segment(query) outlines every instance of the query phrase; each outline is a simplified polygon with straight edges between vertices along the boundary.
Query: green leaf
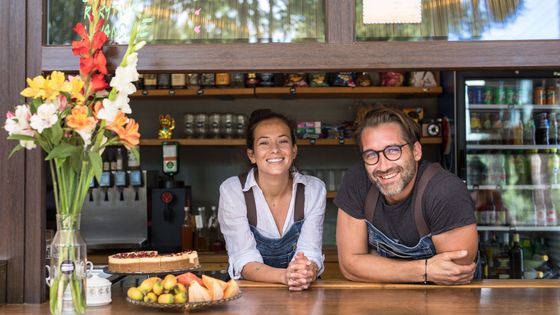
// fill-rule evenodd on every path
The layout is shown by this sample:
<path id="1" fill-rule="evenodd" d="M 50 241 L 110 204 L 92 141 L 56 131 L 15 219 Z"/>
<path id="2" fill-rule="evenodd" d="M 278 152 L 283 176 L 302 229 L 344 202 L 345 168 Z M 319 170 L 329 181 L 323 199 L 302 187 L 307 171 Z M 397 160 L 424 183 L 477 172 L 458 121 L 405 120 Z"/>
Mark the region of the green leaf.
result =
<path id="1" fill-rule="evenodd" d="M 80 154 L 72 154 L 69 159 L 69 162 L 73 171 L 77 174 L 79 174 L 81 170 L 82 166 L 82 155 Z"/>
<path id="2" fill-rule="evenodd" d="M 55 146 L 59 144 L 61 139 L 62 139 L 63 133 L 63 131 L 60 125 L 60 121 L 59 121 L 53 125 L 51 129 L 52 129 L 52 142 Z"/>
<path id="3" fill-rule="evenodd" d="M 9 155 L 8 158 L 9 158 L 15 153 L 18 151 L 23 149 L 24 147 L 19 144 L 17 144 L 12 150 Z"/>
<path id="4" fill-rule="evenodd" d="M 90 162 L 93 169 L 94 174 L 98 181 L 100 180 L 102 172 L 102 159 L 99 153 L 93 151 L 89 151 L 88 153 Z"/>
<path id="5" fill-rule="evenodd" d="M 61 143 L 61 144 L 53 148 L 53 150 L 49 152 L 49 153 L 45 159 L 47 161 L 55 158 L 59 159 L 63 159 L 70 156 L 75 155 L 73 154 L 79 155 L 81 148 L 82 147 L 75 146 L 65 143 Z"/>
<path id="6" fill-rule="evenodd" d="M 35 141 L 35 138 L 33 136 L 29 136 L 20 134 L 13 134 L 7 137 L 9 138 L 6 139 L 13 140 L 18 140 L 31 141 Z"/>

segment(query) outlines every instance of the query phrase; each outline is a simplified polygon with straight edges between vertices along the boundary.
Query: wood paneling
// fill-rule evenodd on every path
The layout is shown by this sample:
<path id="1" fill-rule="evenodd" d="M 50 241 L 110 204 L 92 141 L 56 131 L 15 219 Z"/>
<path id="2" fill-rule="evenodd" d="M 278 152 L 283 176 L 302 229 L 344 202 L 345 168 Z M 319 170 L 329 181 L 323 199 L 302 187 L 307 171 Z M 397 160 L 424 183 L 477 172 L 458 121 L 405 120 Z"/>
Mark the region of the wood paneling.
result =
<path id="1" fill-rule="evenodd" d="M 6 140 L 7 133 L 2 129 L 0 133 L 0 173 L 2 177 L 0 184 L 0 221 L 3 225 L 0 229 L 0 258 L 8 260 L 7 277 L 7 303 L 24 303 L 24 277 L 25 271 L 24 267 L 25 259 L 24 255 L 25 233 L 25 183 L 26 179 L 25 164 L 26 152 L 20 151 L 10 159 L 7 157 L 16 143 Z M 5 112 L 14 110 L 14 106 L 20 102 L 19 93 L 25 85 L 25 76 L 26 26 L 24 17 L 26 10 L 26 1 L 18 0 L 5 0 L 0 2 L 0 62 L 2 69 L 0 77 L 0 110 L 3 125 L 5 117 Z"/>
<path id="2" fill-rule="evenodd" d="M 355 0 L 326 0 L 326 34 L 327 42 L 331 44 L 351 44 L 354 38 L 355 12 Z"/>
<path id="3" fill-rule="evenodd" d="M 556 68 L 560 67 L 560 40 L 543 41 L 441 42 L 364 42 L 349 44 L 283 44 L 279 43 L 265 44 L 194 45 L 148 45 L 139 52 L 140 57 L 138 66 L 140 71 L 162 71 L 169 72 L 173 70 L 186 71 L 297 71 L 326 70 L 324 71 L 374 69 L 403 69 L 407 70 L 418 69 L 499 69 Z M 72 55 L 69 47 L 50 47 L 43 48 L 43 69 L 47 71 L 55 70 L 78 71 L 78 64 Z M 117 64 L 126 49 L 122 46 L 111 46 L 107 54 L 112 66 Z"/>
<path id="4" fill-rule="evenodd" d="M 46 186 L 45 179 L 45 171 L 43 165 L 44 156 L 42 150 L 36 149 L 26 153 L 26 172 L 28 179 L 25 186 L 25 253 L 24 302 L 29 303 L 39 303 L 46 300 L 46 287 L 44 283 L 45 257 L 45 236 L 46 218 L 45 195 Z M 41 73 L 42 24 L 43 19 L 42 10 L 38 10 L 44 1 L 40 0 L 27 0 L 27 12 L 26 35 L 27 42 L 26 65 L 26 77 L 33 77 Z"/>

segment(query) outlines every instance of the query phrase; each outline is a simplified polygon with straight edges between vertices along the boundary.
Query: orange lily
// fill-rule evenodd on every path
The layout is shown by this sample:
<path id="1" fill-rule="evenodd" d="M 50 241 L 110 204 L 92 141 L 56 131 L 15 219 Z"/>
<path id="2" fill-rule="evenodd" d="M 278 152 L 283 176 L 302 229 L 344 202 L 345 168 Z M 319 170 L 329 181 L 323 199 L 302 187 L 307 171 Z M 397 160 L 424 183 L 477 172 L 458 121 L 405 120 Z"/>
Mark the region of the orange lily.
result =
<path id="1" fill-rule="evenodd" d="M 96 121 L 94 117 L 88 116 L 88 107 L 81 105 L 77 105 L 71 110 L 71 114 L 66 117 L 66 122 L 68 126 L 78 131 L 81 130 L 90 130 L 94 128 L 96 124 Z"/>
<path id="2" fill-rule="evenodd" d="M 120 139 L 123 145 L 128 149 L 132 148 L 139 144 L 140 135 L 138 131 L 139 127 L 138 123 L 136 123 L 134 119 L 131 118 L 125 128 L 117 128 L 116 132 Z"/>

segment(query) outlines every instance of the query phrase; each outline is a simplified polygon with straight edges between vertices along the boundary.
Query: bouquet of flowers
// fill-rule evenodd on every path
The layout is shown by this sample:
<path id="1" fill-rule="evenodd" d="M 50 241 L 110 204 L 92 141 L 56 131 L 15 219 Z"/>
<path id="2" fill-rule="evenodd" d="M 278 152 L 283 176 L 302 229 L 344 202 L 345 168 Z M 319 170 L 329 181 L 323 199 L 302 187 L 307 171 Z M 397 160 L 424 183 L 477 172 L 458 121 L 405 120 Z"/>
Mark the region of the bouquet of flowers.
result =
<path id="1" fill-rule="evenodd" d="M 138 159 L 137 147 L 140 138 L 139 125 L 126 115 L 131 113 L 128 95 L 136 91 L 134 81 L 138 80 L 137 63 L 137 52 L 145 43 L 136 41 L 139 23 L 134 25 L 126 52 L 110 83 L 106 82 L 105 77 L 108 73 L 105 56 L 102 49 L 108 39 L 106 34 L 101 30 L 105 22 L 99 11 L 111 5 L 109 0 L 89 0 L 90 12 L 86 27 L 78 22 L 74 29 L 81 39 L 72 43 L 72 53 L 80 58 L 80 73 L 75 76 L 67 76 L 61 72 L 55 71 L 48 75 L 27 79 L 28 87 L 21 92 L 22 96 L 29 98 L 29 102 L 15 107 L 15 111 L 7 113 L 4 128 L 9 134 L 8 139 L 19 141 L 18 145 L 11 151 L 10 156 L 20 149 L 32 149 L 39 146 L 47 153 L 45 160 L 49 162 L 52 177 L 57 216 L 57 224 L 61 222 L 62 228 L 76 226 L 79 222 L 79 216 L 91 182 L 94 176 L 99 180 L 102 172 L 102 154 L 106 147 L 112 145 L 124 145 Z M 75 273 L 70 274 L 63 267 L 64 262 L 75 260 L 78 253 L 70 246 L 61 253 L 57 267 L 62 269 L 55 273 L 50 283 L 50 303 L 51 313 L 58 314 L 62 311 L 62 296 L 69 285 L 75 311 L 81 315 L 86 309 L 84 281 Z M 65 241 L 71 243 L 71 237 Z"/>

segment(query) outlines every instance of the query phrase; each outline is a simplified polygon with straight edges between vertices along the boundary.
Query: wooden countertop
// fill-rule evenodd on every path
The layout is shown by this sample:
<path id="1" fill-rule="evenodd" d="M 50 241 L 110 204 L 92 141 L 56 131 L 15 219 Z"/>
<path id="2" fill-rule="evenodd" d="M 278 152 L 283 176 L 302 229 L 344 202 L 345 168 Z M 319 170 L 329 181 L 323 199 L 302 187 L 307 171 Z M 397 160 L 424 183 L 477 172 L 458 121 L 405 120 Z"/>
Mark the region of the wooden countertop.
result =
<path id="1" fill-rule="evenodd" d="M 322 281 L 309 290 L 301 292 L 290 292 L 285 287 L 259 284 L 246 281 L 241 282 L 243 295 L 240 299 L 202 310 L 196 310 L 197 314 L 232 314 L 255 315 L 264 313 L 268 315 L 281 314 L 305 315 L 310 314 L 364 314 L 368 313 L 387 314 L 550 314 L 560 314 L 560 280 L 541 281 L 496 280 L 478 282 L 465 286 L 448 286 L 397 284 L 364 284 L 345 281 Z M 130 304 L 125 301 L 126 286 L 113 285 L 111 305 L 88 308 L 87 314 L 99 315 L 122 314 L 170 314 L 159 310 Z M 0 314 L 48 314 L 48 303 L 35 305 L 29 304 L 0 306 Z M 530 288 L 518 287 L 527 284 L 536 285 Z"/>

